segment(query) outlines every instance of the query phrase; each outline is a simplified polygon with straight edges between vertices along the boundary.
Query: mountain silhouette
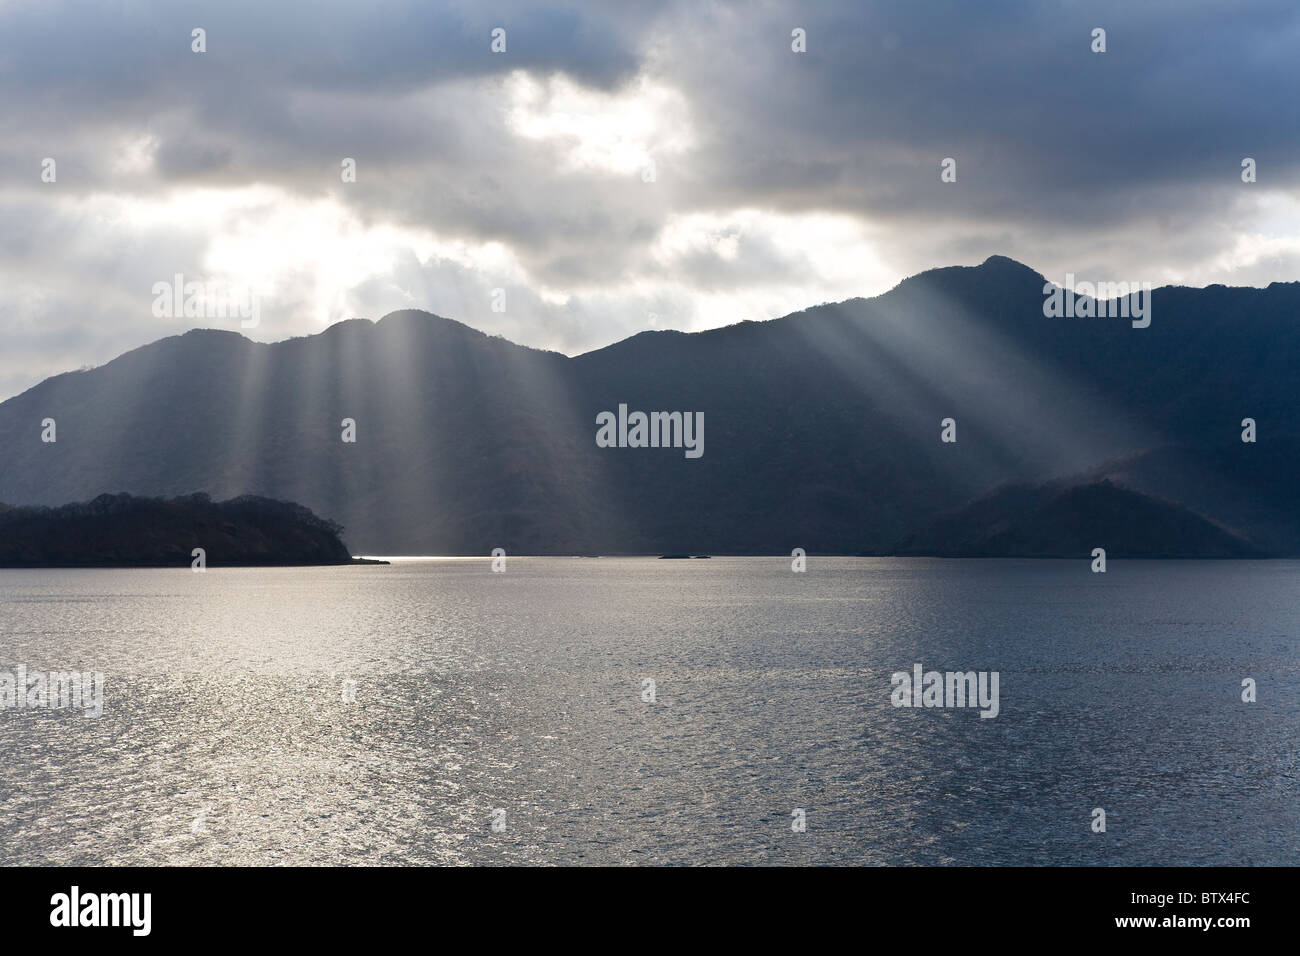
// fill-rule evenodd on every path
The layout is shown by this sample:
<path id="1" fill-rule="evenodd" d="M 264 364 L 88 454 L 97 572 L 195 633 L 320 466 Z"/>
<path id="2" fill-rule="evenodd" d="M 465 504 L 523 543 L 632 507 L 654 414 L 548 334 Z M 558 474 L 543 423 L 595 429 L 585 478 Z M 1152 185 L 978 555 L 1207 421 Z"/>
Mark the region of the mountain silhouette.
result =
<path id="1" fill-rule="evenodd" d="M 0 499 L 16 504 L 59 504 L 124 490 L 139 496 L 252 495 L 295 501 L 345 527 L 348 544 L 357 553 L 676 553 L 890 553 L 911 537 L 913 548 L 937 520 L 1004 486 L 1109 482 L 1207 521 L 1247 553 L 1300 554 L 1300 510 L 1293 490 L 1300 447 L 1293 386 L 1300 366 L 1300 283 L 1275 283 L 1264 289 L 1162 287 L 1151 293 L 1151 326 L 1134 329 L 1127 318 L 1048 318 L 1043 312 L 1045 277 L 1012 260 L 996 255 L 978 266 L 940 268 L 913 276 L 882 296 L 819 306 L 772 321 L 742 323 L 699 333 L 651 331 L 576 357 L 522 347 L 426 312 L 408 311 L 339 323 L 315 335 L 264 345 L 227 331 L 195 330 L 138 348 L 99 368 L 55 376 L 0 405 Z M 704 413 L 703 455 L 689 459 L 680 448 L 597 447 L 597 415 L 631 411 Z M 1223 540 L 1195 535 L 1129 543 L 1143 553 L 1219 553 Z M 1241 441 L 1244 418 L 1256 421 L 1257 442 Z M 956 442 L 940 441 L 945 418 L 956 420 Z M 43 420 L 56 420 L 56 442 L 41 441 Z M 344 418 L 355 421 L 355 442 L 342 441 Z M 1173 527 L 1156 521 L 1144 525 L 1157 539 Z"/>
<path id="2" fill-rule="evenodd" d="M 1108 558 L 1163 558 L 1188 556 L 1223 558 L 1262 557 L 1262 552 L 1248 542 L 1178 504 L 1163 501 L 1103 480 L 1086 486 L 1055 483 L 1034 487 L 1016 485 L 1001 488 L 953 513 L 940 517 L 929 527 L 905 540 L 895 549 L 897 553 L 957 557 L 1081 557 L 1089 554 L 1103 542 Z"/>

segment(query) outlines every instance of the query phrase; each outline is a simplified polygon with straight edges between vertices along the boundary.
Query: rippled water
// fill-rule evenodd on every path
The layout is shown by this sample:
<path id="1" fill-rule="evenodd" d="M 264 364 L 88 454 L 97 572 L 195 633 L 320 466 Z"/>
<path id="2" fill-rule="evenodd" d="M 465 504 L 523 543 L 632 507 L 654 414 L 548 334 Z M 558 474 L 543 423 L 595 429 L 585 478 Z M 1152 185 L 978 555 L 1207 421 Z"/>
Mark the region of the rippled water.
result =
<path id="1" fill-rule="evenodd" d="M 1298 562 L 1115 562 L 1095 576 L 1088 562 L 809 558 L 808 573 L 791 574 L 789 559 L 509 559 L 506 574 L 491 573 L 489 560 L 407 560 L 382 568 L 0 571 L 0 670 L 96 670 L 105 673 L 104 715 L 96 720 L 68 710 L 0 710 L 0 863 L 76 864 L 744 863 L 749 864 L 1295 864 L 1300 862 L 1300 622 Z M 981 720 L 976 710 L 893 708 L 889 675 L 918 663 L 929 669 L 999 671 L 1001 714 Z M 1258 703 L 1241 702 L 1242 678 L 1258 681 Z M 1090 832 L 1093 807 L 1107 810 L 1107 833 Z M 791 832 L 793 809 L 806 810 L 807 832 Z M 656 681 L 656 703 L 642 701 L 644 678 Z M 504 833 L 491 829 L 494 809 L 506 810 Z"/>

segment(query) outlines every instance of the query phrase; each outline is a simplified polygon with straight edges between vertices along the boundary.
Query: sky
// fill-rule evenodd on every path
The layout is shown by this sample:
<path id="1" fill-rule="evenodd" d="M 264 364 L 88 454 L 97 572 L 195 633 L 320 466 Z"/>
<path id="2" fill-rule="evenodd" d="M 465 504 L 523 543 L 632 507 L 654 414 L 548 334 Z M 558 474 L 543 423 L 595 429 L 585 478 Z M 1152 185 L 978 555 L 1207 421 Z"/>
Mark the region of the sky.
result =
<path id="1" fill-rule="evenodd" d="M 820 303 L 878 294 L 921 270 L 1008 254 L 1055 280 L 1254 285 L 1300 280 L 1300 8 L 1293 0 L 1130 0 L 711 2 L 576 3 L 401 0 L 355 2 L 0 2 L 0 399 L 56 373 L 105 363 L 125 351 L 192 327 L 226 328 L 265 342 L 314 333 L 341 320 L 419 307 L 522 344 L 576 355 L 650 328 L 692 331 L 786 314 Z M 176 277 L 258 303 L 257 326 L 243 328 L 239 316 L 159 315 L 157 286 Z M 1243 182 L 1243 159 L 1255 160 L 1255 182 Z M 955 180 L 941 177 L 944 159 L 955 159 Z"/>

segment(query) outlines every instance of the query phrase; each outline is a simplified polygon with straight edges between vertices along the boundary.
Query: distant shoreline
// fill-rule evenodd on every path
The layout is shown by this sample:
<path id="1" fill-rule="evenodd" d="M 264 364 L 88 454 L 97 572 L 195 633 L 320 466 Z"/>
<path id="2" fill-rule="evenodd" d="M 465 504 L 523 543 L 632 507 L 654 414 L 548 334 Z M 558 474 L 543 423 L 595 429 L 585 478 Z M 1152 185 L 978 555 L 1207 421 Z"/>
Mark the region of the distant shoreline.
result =
<path id="1" fill-rule="evenodd" d="M 348 562 L 227 562 L 210 564 L 206 570 L 234 569 L 325 568 L 360 566 L 387 566 L 403 562 L 458 561 L 493 561 L 490 555 L 472 554 L 468 555 L 413 555 L 355 556 Z M 993 555 L 854 554 L 814 553 L 807 559 L 870 559 L 964 561 L 1007 561 L 1030 562 L 1069 561 L 1090 562 L 1088 555 L 1023 556 Z M 139 563 L 24 563 L 0 562 L 0 570 L 194 570 L 187 564 L 149 562 Z M 1294 556 L 1243 557 L 1179 555 L 1153 555 L 1131 556 L 1119 554 L 1109 556 L 1109 561 L 1212 561 L 1235 562 L 1264 561 L 1300 561 Z M 602 555 L 563 554 L 530 554 L 510 555 L 509 559 L 567 559 L 648 560 L 678 559 L 678 556 L 665 556 L 652 553 L 629 553 Z M 711 554 L 707 558 L 738 559 L 793 560 L 789 554 Z M 692 562 L 706 557 L 692 555 L 679 558 Z"/>
<path id="2" fill-rule="evenodd" d="M 810 559 L 825 558 L 869 558 L 949 560 L 1085 561 L 1092 561 L 1091 555 L 1066 554 L 1054 555 L 964 555 L 900 553 L 877 554 L 814 552 L 806 556 Z M 792 555 L 777 553 L 729 553 L 711 552 L 707 555 L 663 555 L 651 552 L 639 553 L 614 553 L 597 555 L 558 553 L 510 554 L 507 558 L 620 559 L 642 559 L 759 558 L 792 560 Z M 1136 560 L 1245 561 L 1300 561 L 1300 556 L 1284 555 L 1253 556 L 1147 555 L 1130 555 L 1116 553 L 1108 555 L 1108 560 L 1132 561 Z M 493 560 L 489 554 L 431 554 L 385 555 L 377 559 L 378 563 L 390 564 L 394 561 L 445 560 Z"/>
<path id="3" fill-rule="evenodd" d="M 162 569 L 183 570 L 193 570 L 189 564 L 135 563 L 12 563 L 0 562 L 0 570 L 158 570 Z M 252 563 L 229 562 L 209 565 L 206 570 L 219 570 L 223 568 L 284 568 L 343 567 L 367 565 L 388 565 L 390 561 L 358 558 L 348 562 Z"/>

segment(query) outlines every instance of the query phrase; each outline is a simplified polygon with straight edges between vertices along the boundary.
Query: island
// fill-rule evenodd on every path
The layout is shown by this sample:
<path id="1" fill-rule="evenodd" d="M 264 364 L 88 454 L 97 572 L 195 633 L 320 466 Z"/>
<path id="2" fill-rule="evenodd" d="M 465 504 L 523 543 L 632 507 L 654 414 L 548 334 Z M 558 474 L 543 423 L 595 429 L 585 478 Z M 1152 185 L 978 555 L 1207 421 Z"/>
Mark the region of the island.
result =
<path id="1" fill-rule="evenodd" d="M 201 549 L 204 566 L 301 566 L 387 563 L 353 558 L 341 538 L 343 528 L 296 503 L 248 495 L 216 503 L 203 492 L 166 499 L 119 494 L 103 494 L 90 501 L 53 507 L 0 505 L 0 568 L 194 567 L 199 558 L 195 549 Z"/>

